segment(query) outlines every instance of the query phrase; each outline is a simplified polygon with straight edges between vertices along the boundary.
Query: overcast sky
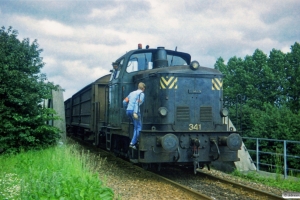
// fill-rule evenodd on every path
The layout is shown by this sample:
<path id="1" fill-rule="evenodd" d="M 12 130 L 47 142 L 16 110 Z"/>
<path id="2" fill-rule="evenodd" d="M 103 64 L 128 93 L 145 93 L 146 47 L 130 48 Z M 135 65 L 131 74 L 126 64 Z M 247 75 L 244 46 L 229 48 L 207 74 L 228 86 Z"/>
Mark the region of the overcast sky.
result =
<path id="1" fill-rule="evenodd" d="M 41 56 L 46 64 L 41 72 L 46 74 L 49 80 L 65 89 L 64 96 L 65 100 L 83 87 L 109 72 L 112 68 L 111 63 L 128 51 L 137 48 L 138 43 L 142 44 L 143 48 L 148 45 L 152 48 L 163 46 L 168 49 L 173 49 L 177 47 L 179 51 L 190 53 L 193 60 L 199 61 L 200 65 L 213 68 L 217 58 L 222 57 L 225 61 L 234 56 L 243 58 L 247 55 L 252 55 L 257 48 L 268 54 L 274 48 L 287 53 L 295 42 L 300 42 L 300 0 L 294 0 L 185 0 L 120 0 L 116 1 L 112 0 L 28 0 L 0 0 L 0 25 L 8 29 L 9 25 L 19 32 L 19 39 L 29 38 L 31 43 L 35 38 L 43 51 Z"/>

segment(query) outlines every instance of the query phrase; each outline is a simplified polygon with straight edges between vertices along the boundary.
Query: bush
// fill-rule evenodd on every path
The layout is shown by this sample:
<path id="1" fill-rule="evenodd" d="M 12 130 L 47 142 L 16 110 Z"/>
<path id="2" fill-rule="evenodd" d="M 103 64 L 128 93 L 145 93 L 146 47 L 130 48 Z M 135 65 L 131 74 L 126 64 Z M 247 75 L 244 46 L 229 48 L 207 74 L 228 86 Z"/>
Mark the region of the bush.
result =
<path id="1" fill-rule="evenodd" d="M 55 111 L 42 106 L 43 99 L 47 99 L 51 97 L 51 90 L 56 89 L 58 86 L 46 81 L 46 75 L 39 72 L 44 65 L 40 56 L 41 51 L 36 40 L 31 45 L 29 39 L 25 39 L 21 42 L 17 38 L 18 33 L 10 27 L 7 32 L 3 26 L 0 30 L 0 90 L 0 132 L 1 136 L 0 141 L 0 152 L 4 152 L 8 153 L 20 151 L 22 149 L 28 149 L 39 148 L 53 144 L 59 136 L 59 131 L 57 128 L 48 126 L 45 122 L 50 119 L 57 119 L 52 117 Z"/>

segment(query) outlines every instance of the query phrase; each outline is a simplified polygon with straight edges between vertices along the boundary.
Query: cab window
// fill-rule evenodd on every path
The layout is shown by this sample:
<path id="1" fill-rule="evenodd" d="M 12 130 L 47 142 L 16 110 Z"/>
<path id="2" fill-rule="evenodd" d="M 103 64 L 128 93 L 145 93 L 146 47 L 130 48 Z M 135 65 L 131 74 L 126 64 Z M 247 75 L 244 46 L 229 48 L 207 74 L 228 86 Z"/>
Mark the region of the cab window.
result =
<path id="1" fill-rule="evenodd" d="M 150 52 L 148 53 L 140 53 L 131 55 L 131 56 L 127 65 L 126 71 L 129 73 L 132 72 L 139 71 L 143 70 L 152 69 L 153 64 L 152 61 L 152 53 Z"/>

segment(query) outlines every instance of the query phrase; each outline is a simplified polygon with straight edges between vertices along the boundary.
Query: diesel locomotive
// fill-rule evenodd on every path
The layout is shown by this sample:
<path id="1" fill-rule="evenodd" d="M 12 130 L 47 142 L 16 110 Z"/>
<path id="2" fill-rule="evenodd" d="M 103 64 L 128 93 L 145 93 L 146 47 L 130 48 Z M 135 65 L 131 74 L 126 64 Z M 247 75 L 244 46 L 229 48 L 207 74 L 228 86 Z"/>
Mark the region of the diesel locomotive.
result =
<path id="1" fill-rule="evenodd" d="M 241 136 L 226 124 L 226 119 L 229 111 L 223 107 L 223 75 L 217 70 L 201 66 L 198 61 L 191 61 L 190 54 L 173 50 L 168 50 L 163 47 L 151 48 L 141 48 L 140 43 L 137 49 L 129 51 L 115 61 L 119 66 L 116 76 L 112 73 L 99 78 L 79 91 L 65 102 L 66 123 L 67 133 L 77 137 L 91 144 L 126 157 L 132 162 L 141 164 L 146 168 L 151 165 L 171 164 L 188 166 L 192 166 L 195 174 L 197 169 L 209 164 L 214 161 L 239 161 L 238 152 L 242 144 Z M 133 134 L 133 124 L 126 115 L 126 111 L 123 107 L 122 101 L 131 91 L 136 90 L 139 82 L 146 83 L 145 100 L 140 108 L 142 117 L 142 129 L 140 133 L 137 149 L 128 148 Z"/>

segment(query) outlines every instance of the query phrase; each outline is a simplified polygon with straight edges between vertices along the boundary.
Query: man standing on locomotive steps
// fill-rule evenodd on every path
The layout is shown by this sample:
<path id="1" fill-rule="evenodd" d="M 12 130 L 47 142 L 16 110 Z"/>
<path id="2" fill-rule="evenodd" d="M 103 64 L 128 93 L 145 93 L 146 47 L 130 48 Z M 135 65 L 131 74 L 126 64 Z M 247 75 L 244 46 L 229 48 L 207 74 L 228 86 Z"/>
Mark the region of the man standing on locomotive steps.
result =
<path id="1" fill-rule="evenodd" d="M 138 85 L 138 89 L 130 93 L 123 101 L 123 105 L 127 105 L 126 114 L 133 122 L 134 126 L 133 137 L 130 143 L 130 147 L 134 149 L 136 149 L 136 145 L 138 140 L 139 134 L 142 128 L 141 115 L 140 109 L 140 105 L 144 102 L 144 98 L 145 96 L 143 92 L 144 92 L 146 85 L 142 82 L 141 81 Z"/>

